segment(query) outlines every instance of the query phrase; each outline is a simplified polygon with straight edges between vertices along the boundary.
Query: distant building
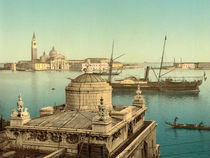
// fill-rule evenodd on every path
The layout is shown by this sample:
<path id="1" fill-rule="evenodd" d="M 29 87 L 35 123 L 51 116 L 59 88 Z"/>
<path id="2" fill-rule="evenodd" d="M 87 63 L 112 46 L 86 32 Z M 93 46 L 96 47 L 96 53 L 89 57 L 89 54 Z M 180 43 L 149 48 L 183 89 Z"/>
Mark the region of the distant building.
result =
<path id="1" fill-rule="evenodd" d="M 47 55 L 44 51 L 42 56 L 40 56 L 40 59 L 37 59 L 37 43 L 35 33 L 34 33 L 32 38 L 31 47 L 31 61 L 19 61 L 17 64 L 17 70 L 23 71 L 28 70 L 42 71 L 49 70 L 69 70 L 69 62 L 64 55 L 60 54 L 58 54 L 54 47 L 50 50 L 49 55 Z"/>
<path id="2" fill-rule="evenodd" d="M 45 51 L 41 57 L 40 55 L 40 62 L 49 64 L 50 65 L 49 70 L 69 70 L 69 62 L 64 55 L 60 54 L 57 54 L 57 52 L 54 48 L 54 47 L 50 50 L 49 55 L 46 55 Z"/>
<path id="3" fill-rule="evenodd" d="M 110 62 L 108 58 L 88 58 L 84 60 L 84 63 L 82 63 L 82 70 L 86 68 L 87 68 L 88 64 L 89 65 L 93 68 L 93 70 L 103 71 L 104 70 L 109 70 L 109 62 Z M 115 69 L 118 69 L 123 68 L 123 64 L 120 62 L 113 62 L 112 66 L 114 70 Z"/>
<path id="4" fill-rule="evenodd" d="M 18 63 L 16 65 L 16 69 L 19 71 L 32 70 L 33 70 L 33 68 L 34 66 L 32 61 L 26 61 L 20 60 L 22 61 L 18 61 Z"/>
<path id="5" fill-rule="evenodd" d="M 174 67 L 176 68 L 185 69 L 197 69 L 206 70 L 210 69 L 210 62 L 183 62 L 181 63 L 174 63 Z"/>
<path id="6" fill-rule="evenodd" d="M 174 63 L 174 67 L 176 68 L 185 69 L 197 69 L 198 67 L 198 63 L 192 62 L 183 62 L 181 63 Z"/>
<path id="7" fill-rule="evenodd" d="M 7 70 L 17 71 L 16 70 L 16 63 L 5 63 L 4 65 L 4 69 Z"/>
<path id="8" fill-rule="evenodd" d="M 112 66 L 114 70 L 115 69 L 119 69 L 123 68 L 123 64 L 120 62 L 113 62 Z"/>
<path id="9" fill-rule="evenodd" d="M 70 71 L 71 70 L 81 71 L 82 69 L 82 65 L 84 62 L 84 60 L 69 60 Z"/>
<path id="10" fill-rule="evenodd" d="M 88 64 L 89 65 L 94 69 L 92 70 L 99 70 L 103 71 L 104 70 L 108 70 L 109 68 L 109 59 L 105 58 L 88 58 L 84 60 L 84 63 L 82 63 L 82 70 L 87 68 Z"/>
<path id="11" fill-rule="evenodd" d="M 41 62 L 37 62 L 33 64 L 33 70 L 38 71 L 49 70 L 50 64 Z"/>
<path id="12" fill-rule="evenodd" d="M 210 69 L 210 62 L 199 62 L 198 65 L 198 69 Z"/>
<path id="13" fill-rule="evenodd" d="M 61 54 L 57 53 L 57 52 L 54 47 L 50 50 L 49 54 L 46 54 L 45 50 L 38 60 L 37 55 L 37 43 L 35 33 L 33 33 L 33 35 L 31 45 L 31 60 L 29 61 L 19 61 L 17 64 L 17 70 L 23 71 L 28 70 L 42 71 L 49 70 L 82 70 L 88 67 L 87 66 L 89 63 L 93 69 L 94 70 L 100 70 L 98 71 L 108 70 L 109 68 L 109 59 L 105 58 L 88 58 L 84 60 L 67 60 L 65 56 Z M 119 62 L 113 62 L 113 69 L 123 68 L 123 64 Z"/>

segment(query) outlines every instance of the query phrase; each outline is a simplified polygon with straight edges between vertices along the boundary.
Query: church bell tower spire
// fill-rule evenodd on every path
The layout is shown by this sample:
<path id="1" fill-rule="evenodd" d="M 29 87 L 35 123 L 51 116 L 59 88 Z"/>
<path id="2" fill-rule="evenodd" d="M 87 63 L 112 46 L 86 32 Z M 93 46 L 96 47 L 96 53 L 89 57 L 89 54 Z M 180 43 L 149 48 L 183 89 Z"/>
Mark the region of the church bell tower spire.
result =
<path id="1" fill-rule="evenodd" d="M 35 31 L 33 34 L 31 45 L 31 61 L 35 61 L 37 58 L 37 47 L 36 42 Z"/>

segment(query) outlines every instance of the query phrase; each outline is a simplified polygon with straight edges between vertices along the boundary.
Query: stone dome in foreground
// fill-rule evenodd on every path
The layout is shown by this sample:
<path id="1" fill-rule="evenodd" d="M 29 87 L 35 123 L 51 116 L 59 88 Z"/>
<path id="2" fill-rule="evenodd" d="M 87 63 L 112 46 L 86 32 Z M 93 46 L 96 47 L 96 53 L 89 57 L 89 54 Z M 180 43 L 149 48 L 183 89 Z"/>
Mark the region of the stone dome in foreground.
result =
<path id="1" fill-rule="evenodd" d="M 96 74 L 88 72 L 87 72 L 83 74 L 71 80 L 71 81 L 66 88 L 66 109 L 69 110 L 81 110 L 94 111 L 98 111 L 98 105 L 100 105 L 100 98 L 102 97 L 104 101 L 103 102 L 104 105 L 107 109 L 112 110 L 112 87 L 100 76 Z"/>
<path id="2" fill-rule="evenodd" d="M 73 80 L 71 80 L 75 83 L 85 83 L 100 82 L 105 82 L 105 80 L 100 76 L 96 74 L 92 73 L 85 73 L 77 77 Z"/>

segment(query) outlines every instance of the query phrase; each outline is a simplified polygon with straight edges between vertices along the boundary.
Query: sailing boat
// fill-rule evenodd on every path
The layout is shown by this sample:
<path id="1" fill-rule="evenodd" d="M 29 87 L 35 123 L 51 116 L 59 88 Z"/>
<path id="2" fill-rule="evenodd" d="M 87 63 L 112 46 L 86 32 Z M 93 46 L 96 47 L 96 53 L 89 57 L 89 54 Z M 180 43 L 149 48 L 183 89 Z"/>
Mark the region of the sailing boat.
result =
<path id="1" fill-rule="evenodd" d="M 170 92 L 168 91 L 177 92 L 183 92 L 198 93 L 200 92 L 199 87 L 202 83 L 203 79 L 203 76 L 196 76 L 190 77 L 191 81 L 190 82 L 189 77 L 183 77 L 179 78 L 177 77 L 163 78 L 163 76 L 167 74 L 172 71 L 173 71 L 173 69 L 166 73 L 162 74 L 163 61 L 165 49 L 166 41 L 167 39 L 165 35 L 162 56 L 160 65 L 159 74 L 157 75 L 152 67 L 147 67 L 145 73 L 145 77 L 143 78 L 138 79 L 134 76 L 132 76 L 125 78 L 121 80 L 117 80 L 113 81 L 110 83 L 114 91 L 115 90 L 126 90 L 124 91 L 132 90 L 136 90 L 138 85 L 140 85 L 142 91 L 153 91 Z M 156 77 L 157 81 L 149 81 L 149 73 L 150 69 L 152 69 Z"/>

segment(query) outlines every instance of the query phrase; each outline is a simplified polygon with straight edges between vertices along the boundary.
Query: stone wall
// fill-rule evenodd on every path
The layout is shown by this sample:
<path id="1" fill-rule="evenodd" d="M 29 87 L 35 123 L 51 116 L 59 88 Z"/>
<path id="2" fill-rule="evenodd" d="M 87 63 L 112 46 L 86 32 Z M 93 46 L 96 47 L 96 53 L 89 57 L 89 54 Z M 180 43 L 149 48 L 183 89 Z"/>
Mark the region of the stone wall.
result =
<path id="1" fill-rule="evenodd" d="M 76 110 L 74 109 L 98 111 L 98 105 L 100 105 L 100 100 L 102 96 L 103 99 L 103 105 L 104 105 L 109 109 L 111 110 L 112 108 L 112 104 L 111 100 L 112 96 L 111 86 L 109 86 L 109 84 L 105 82 L 97 82 L 93 83 L 72 83 L 70 86 L 66 87 L 66 101 L 67 109 Z"/>

